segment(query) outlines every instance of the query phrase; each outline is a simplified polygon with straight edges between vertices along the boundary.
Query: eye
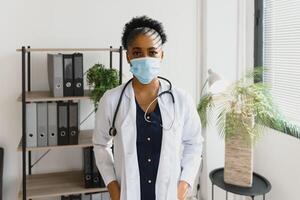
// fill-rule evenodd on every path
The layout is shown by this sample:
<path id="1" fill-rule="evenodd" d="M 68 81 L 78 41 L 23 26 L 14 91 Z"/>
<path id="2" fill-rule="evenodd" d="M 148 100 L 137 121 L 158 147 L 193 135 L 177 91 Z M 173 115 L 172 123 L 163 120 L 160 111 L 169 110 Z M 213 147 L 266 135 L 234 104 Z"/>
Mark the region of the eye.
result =
<path id="1" fill-rule="evenodd" d="M 133 57 L 141 57 L 142 53 L 139 51 L 135 51 L 132 53 Z"/>
<path id="2" fill-rule="evenodd" d="M 150 51 L 149 54 L 151 56 L 155 56 L 159 53 L 156 51 Z"/>

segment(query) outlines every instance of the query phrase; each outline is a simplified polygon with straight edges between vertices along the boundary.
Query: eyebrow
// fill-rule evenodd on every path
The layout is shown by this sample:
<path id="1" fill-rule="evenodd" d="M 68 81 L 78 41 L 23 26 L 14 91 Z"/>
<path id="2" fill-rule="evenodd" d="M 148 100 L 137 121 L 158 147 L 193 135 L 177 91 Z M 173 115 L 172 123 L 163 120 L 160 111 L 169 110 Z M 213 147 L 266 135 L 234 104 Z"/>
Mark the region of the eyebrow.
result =
<path id="1" fill-rule="evenodd" d="M 134 49 L 139 50 L 142 48 L 138 47 L 134 47 L 131 49 L 136 50 Z"/>
<path id="2" fill-rule="evenodd" d="M 151 47 L 147 49 L 154 50 L 159 49 L 156 47 Z"/>
<path id="3" fill-rule="evenodd" d="M 136 50 L 141 50 L 143 48 L 138 47 L 134 47 L 131 49 Z M 159 48 L 156 47 L 149 47 L 148 50 L 155 50 Z"/>

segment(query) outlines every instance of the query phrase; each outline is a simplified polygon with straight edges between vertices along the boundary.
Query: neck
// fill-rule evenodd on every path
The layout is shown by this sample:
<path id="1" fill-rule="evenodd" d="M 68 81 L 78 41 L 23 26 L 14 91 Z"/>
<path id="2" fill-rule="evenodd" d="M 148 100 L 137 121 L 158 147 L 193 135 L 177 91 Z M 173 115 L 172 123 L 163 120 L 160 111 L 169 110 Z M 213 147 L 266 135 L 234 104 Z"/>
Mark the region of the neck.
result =
<path id="1" fill-rule="evenodd" d="M 136 94 L 137 93 L 153 93 L 157 94 L 159 87 L 159 82 L 158 78 L 154 78 L 149 84 L 141 84 L 136 77 L 133 77 L 132 84 L 133 88 Z"/>

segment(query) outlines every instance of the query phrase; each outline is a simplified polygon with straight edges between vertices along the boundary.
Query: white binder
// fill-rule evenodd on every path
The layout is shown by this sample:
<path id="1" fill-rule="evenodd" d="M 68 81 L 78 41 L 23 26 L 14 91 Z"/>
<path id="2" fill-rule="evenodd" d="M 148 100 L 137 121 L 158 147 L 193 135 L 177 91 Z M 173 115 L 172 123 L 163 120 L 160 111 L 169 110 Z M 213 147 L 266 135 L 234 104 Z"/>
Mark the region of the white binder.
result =
<path id="1" fill-rule="evenodd" d="M 49 54 L 47 55 L 48 69 L 48 79 L 50 91 L 51 91 L 54 97 L 62 97 L 64 96 L 63 85 L 63 55 L 61 54 Z"/>
<path id="2" fill-rule="evenodd" d="M 39 147 L 46 146 L 48 145 L 47 138 L 47 128 L 47 103 L 37 103 L 37 139 L 37 146 Z"/>
<path id="3" fill-rule="evenodd" d="M 27 147 L 36 147 L 37 145 L 37 107 L 36 103 L 27 103 L 26 106 L 26 141 Z"/>
<path id="4" fill-rule="evenodd" d="M 58 133 L 57 124 L 57 103 L 55 102 L 50 102 L 52 103 L 48 103 L 48 145 L 51 146 L 56 146 L 57 144 L 57 131 Z"/>

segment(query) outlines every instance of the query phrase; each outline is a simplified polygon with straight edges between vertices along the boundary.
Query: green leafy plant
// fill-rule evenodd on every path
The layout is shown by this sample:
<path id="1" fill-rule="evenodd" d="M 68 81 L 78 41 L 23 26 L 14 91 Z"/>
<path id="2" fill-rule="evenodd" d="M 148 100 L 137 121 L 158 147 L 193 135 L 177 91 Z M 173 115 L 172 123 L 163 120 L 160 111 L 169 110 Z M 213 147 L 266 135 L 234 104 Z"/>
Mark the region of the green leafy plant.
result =
<path id="1" fill-rule="evenodd" d="M 119 74 L 117 70 L 115 69 L 108 69 L 102 64 L 96 64 L 90 68 L 87 72 L 87 82 L 91 91 L 90 93 L 90 97 L 92 100 L 94 104 L 95 109 L 96 111 L 98 107 L 98 103 L 101 97 L 102 97 L 106 90 L 111 89 L 119 85 Z"/>
<path id="2" fill-rule="evenodd" d="M 268 127 L 272 128 L 300 139 L 300 131 L 299 127 L 289 122 L 279 111 L 273 101 L 267 84 L 260 82 L 253 82 L 253 80 L 259 80 L 263 73 L 266 69 L 259 67 L 248 73 L 245 77 L 229 86 L 225 91 L 219 94 L 212 94 L 210 91 L 202 96 L 198 105 L 198 111 L 203 127 L 205 127 L 210 122 L 209 117 L 213 108 L 215 108 L 217 120 L 216 125 L 217 123 L 218 130 L 221 137 L 228 138 L 235 134 L 242 134 L 245 141 L 249 144 L 255 143 L 261 135 L 263 128 Z M 249 119 L 252 118 L 254 123 L 249 123 Z"/>

